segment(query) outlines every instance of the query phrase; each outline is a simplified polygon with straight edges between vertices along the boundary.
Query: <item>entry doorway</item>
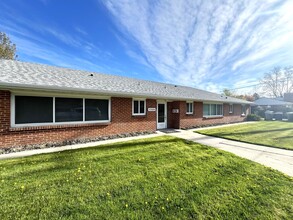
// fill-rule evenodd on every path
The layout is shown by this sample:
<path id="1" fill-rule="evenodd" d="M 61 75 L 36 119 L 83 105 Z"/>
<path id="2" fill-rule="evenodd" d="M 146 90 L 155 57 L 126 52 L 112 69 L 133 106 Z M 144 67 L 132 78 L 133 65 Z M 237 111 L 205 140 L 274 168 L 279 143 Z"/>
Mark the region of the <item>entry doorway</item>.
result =
<path id="1" fill-rule="evenodd" d="M 167 107 L 166 102 L 158 102 L 157 105 L 157 129 L 163 129 L 167 128 Z"/>

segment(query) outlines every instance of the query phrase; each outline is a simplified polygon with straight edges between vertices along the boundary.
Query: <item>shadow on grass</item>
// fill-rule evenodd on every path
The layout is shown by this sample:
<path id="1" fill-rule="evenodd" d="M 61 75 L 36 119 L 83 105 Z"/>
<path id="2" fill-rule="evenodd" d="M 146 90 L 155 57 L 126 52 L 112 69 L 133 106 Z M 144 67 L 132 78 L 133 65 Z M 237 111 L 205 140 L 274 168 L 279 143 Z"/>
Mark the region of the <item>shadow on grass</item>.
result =
<path id="1" fill-rule="evenodd" d="M 22 166 L 24 162 L 29 166 L 27 170 L 21 172 L 19 175 L 31 175 L 36 174 L 42 172 L 46 173 L 51 172 L 71 170 L 77 166 L 77 164 L 95 159 L 96 155 L 101 156 L 102 153 L 112 150 L 113 154 L 102 155 L 102 158 L 108 157 L 110 158 L 116 156 L 118 153 L 121 157 L 122 154 L 128 154 L 131 152 L 127 151 L 123 152 L 124 149 L 143 150 L 149 148 L 154 147 L 154 145 L 161 144 L 160 147 L 164 147 L 164 144 L 169 144 L 181 142 L 185 142 L 185 140 L 171 137 L 169 137 L 162 139 L 146 139 L 131 141 L 114 143 L 86 148 L 68 150 L 64 151 L 45 154 L 19 159 L 9 164 L 17 167 L 17 165 Z M 39 165 L 43 163 L 43 167 L 41 167 L 34 169 L 33 168 L 34 165 L 28 165 L 33 162 Z M 30 166 L 33 169 L 29 169 Z"/>

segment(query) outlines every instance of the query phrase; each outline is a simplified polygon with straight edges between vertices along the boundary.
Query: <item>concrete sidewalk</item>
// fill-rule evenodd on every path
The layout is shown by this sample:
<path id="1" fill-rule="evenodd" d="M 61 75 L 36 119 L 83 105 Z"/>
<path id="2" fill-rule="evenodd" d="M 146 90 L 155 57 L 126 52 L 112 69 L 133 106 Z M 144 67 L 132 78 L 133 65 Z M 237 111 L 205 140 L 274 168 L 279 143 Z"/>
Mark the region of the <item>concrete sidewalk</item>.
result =
<path id="1" fill-rule="evenodd" d="M 214 137 L 204 135 L 193 132 L 198 129 L 193 129 L 191 130 L 176 130 L 177 132 L 166 134 L 173 136 L 193 141 L 195 142 L 213 147 L 230 152 L 238 156 L 251 160 L 280 171 L 288 175 L 293 177 L 293 151 L 289 150 L 275 148 L 246 143 L 235 141 Z"/>

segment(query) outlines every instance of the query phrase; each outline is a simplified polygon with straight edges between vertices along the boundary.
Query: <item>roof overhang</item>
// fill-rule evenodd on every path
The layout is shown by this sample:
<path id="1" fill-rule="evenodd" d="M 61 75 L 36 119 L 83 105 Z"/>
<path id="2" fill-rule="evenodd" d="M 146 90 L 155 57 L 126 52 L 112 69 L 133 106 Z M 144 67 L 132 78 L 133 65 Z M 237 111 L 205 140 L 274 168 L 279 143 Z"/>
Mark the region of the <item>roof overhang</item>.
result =
<path id="1" fill-rule="evenodd" d="M 116 97 L 124 97 L 128 98 L 137 97 L 152 99 L 172 100 L 177 101 L 187 100 L 191 101 L 208 102 L 228 103 L 235 104 L 247 104 L 251 106 L 252 102 L 244 101 L 234 101 L 223 99 L 224 100 L 212 99 L 192 99 L 184 97 L 159 96 L 154 94 L 136 93 L 116 91 L 99 90 L 75 88 L 50 86 L 42 85 L 43 86 L 38 85 L 20 84 L 6 83 L 0 82 L 0 89 L 7 90 L 13 92 L 18 91 L 16 92 L 25 91 L 40 92 L 40 91 L 44 92 L 59 93 L 63 93 L 91 95 L 98 95 Z"/>

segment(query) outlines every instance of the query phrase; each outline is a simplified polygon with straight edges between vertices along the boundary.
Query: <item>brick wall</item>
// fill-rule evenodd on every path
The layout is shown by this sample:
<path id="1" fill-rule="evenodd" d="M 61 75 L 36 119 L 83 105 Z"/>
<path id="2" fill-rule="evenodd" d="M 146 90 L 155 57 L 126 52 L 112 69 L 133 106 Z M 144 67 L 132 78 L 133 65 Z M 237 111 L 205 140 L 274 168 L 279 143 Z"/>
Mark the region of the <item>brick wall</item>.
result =
<path id="1" fill-rule="evenodd" d="M 16 128 L 10 128 L 10 91 L 0 91 L 0 147 L 7 147 L 20 146 L 30 144 L 38 144 L 54 142 L 61 142 L 69 140 L 83 139 L 90 138 L 88 139 L 104 136 L 143 131 L 155 131 L 157 126 L 156 119 L 156 112 L 148 112 L 147 110 L 146 116 L 132 116 L 132 98 L 111 98 L 111 108 L 112 112 L 111 117 L 111 122 L 103 124 L 86 124 L 64 125 L 40 126 L 36 127 Z M 187 128 L 196 126 L 227 123 L 244 121 L 244 117 L 241 117 L 241 105 L 234 105 L 234 110 L 233 114 L 229 114 L 229 105 L 224 103 L 224 117 L 206 119 L 202 117 L 203 111 L 203 102 L 194 102 L 194 112 L 191 116 L 186 114 L 186 102 L 184 101 L 167 102 L 167 124 L 168 128 Z M 152 99 L 147 99 L 147 103 L 146 108 L 157 108 L 156 100 Z M 172 113 L 172 109 L 179 109 L 179 113 Z M 249 107 L 247 111 L 248 114 Z"/>
<path id="2" fill-rule="evenodd" d="M 112 108 L 111 123 L 103 124 L 95 124 L 63 125 L 44 126 L 24 128 L 10 128 L 10 92 L 6 91 L 0 91 L 0 147 L 5 147 L 20 146 L 30 144 L 39 144 L 51 142 L 62 142 L 66 140 L 72 140 L 98 137 L 103 136 L 142 131 L 156 131 L 156 112 L 147 112 L 146 116 L 132 116 L 132 98 L 111 98 L 111 104 Z M 146 108 L 156 108 L 156 100 L 148 99 Z"/>
<path id="3" fill-rule="evenodd" d="M 175 123 L 177 126 L 173 128 L 188 128 L 198 126 L 217 124 L 223 124 L 227 123 L 240 122 L 242 121 L 246 118 L 240 115 L 243 113 L 241 112 L 242 106 L 239 104 L 235 104 L 233 105 L 234 109 L 232 114 L 229 113 L 229 104 L 224 104 L 223 107 L 223 112 L 224 116 L 223 117 L 211 118 L 203 118 L 203 103 L 201 102 L 194 102 L 194 113 L 192 114 L 186 114 L 186 102 L 182 101 L 181 101 L 177 103 L 176 104 L 173 108 L 179 108 L 179 114 L 172 114 L 168 115 L 171 119 L 168 120 L 177 122 L 173 122 L 173 126 Z M 172 107 L 172 103 L 169 103 L 170 107 Z M 248 114 L 248 106 L 247 109 L 246 114 Z"/>

